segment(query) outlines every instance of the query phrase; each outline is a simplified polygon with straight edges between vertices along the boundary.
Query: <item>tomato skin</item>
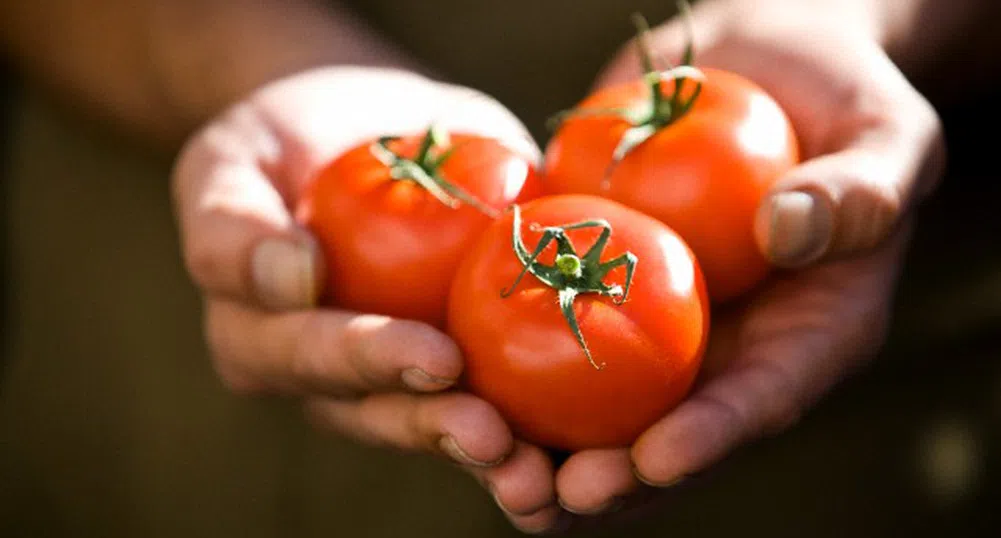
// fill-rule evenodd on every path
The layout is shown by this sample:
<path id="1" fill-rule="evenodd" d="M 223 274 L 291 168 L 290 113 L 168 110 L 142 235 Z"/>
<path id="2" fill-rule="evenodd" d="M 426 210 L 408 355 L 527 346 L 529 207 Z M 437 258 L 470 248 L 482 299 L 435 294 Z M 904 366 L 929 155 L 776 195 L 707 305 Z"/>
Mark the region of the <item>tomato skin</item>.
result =
<path id="1" fill-rule="evenodd" d="M 771 268 L 754 241 L 753 224 L 757 208 L 774 183 L 799 162 L 799 147 L 790 120 L 777 103 L 758 86 L 737 74 L 701 67 L 707 78 L 692 110 L 634 149 L 615 167 L 604 185 L 605 172 L 612 162 L 612 154 L 628 124 L 617 117 L 580 117 L 566 120 L 547 147 L 544 169 L 547 192 L 592 194 L 608 197 L 660 219 L 680 234 L 696 254 L 705 273 L 710 295 L 715 302 L 726 302 L 748 292 L 767 276 Z M 649 88 L 642 80 L 611 87 L 593 93 L 579 105 L 583 108 L 616 108 L 649 101 Z M 673 85 L 665 83 L 665 92 Z"/>
<path id="2" fill-rule="evenodd" d="M 350 149 L 321 170 L 307 187 L 296 209 L 297 220 L 314 234 L 322 248 L 326 269 L 323 303 L 345 309 L 422 321 L 440 328 L 444 328 L 448 293 L 452 278 L 463 254 L 493 219 L 465 203 L 455 209 L 447 207 L 414 181 L 392 179 L 389 168 L 371 153 L 372 140 Z M 479 199 L 483 203 L 500 211 L 516 202 L 539 196 L 541 184 L 535 165 L 522 155 L 493 139 L 467 134 L 451 134 L 451 144 L 457 148 L 440 169 L 441 175 L 451 183 Z M 389 146 L 400 155 L 410 157 L 416 155 L 422 136 L 402 137 Z"/>
<path id="3" fill-rule="evenodd" d="M 592 448 L 629 446 L 636 437 L 678 403 L 689 392 L 704 354 L 709 324 L 709 304 L 700 267 L 681 238 L 662 223 L 617 203 L 592 196 L 570 196 L 543 197 L 523 206 L 523 239 L 530 250 L 534 249 L 542 233 L 530 229 L 531 224 L 559 225 L 596 218 L 608 219 L 614 229 L 601 261 L 606 261 L 629 250 L 639 257 L 627 302 L 616 306 L 610 298 L 588 293 L 577 297 L 574 309 L 583 334 L 601 371 L 590 364 L 560 311 L 556 291 L 530 274 L 504 299 L 500 292 L 513 284 L 522 267 L 512 248 L 512 216 L 510 212 L 487 229 L 462 263 L 451 289 L 448 330 L 463 352 L 466 362 L 463 381 L 469 390 L 496 406 L 521 438 L 543 446 L 572 451 Z M 581 255 L 596 241 L 598 229 L 573 230 L 567 233 Z M 603 279 L 608 284 L 624 284 L 625 270 L 620 266 Z M 556 247 L 550 246 L 539 260 L 552 265 Z"/>

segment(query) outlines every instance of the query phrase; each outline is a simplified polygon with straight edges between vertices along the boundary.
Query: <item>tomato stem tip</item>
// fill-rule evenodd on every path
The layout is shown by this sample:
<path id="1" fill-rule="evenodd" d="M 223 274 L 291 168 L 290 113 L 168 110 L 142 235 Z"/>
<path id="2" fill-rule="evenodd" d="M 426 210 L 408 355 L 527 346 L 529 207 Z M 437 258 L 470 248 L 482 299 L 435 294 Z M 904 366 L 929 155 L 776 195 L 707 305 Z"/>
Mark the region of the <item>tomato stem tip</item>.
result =
<path id="1" fill-rule="evenodd" d="M 594 359 L 580 328 L 573 308 L 574 302 L 579 295 L 591 293 L 612 298 L 614 305 L 623 305 L 628 295 L 638 259 L 633 253 L 628 252 L 602 263 L 601 258 L 612 233 L 612 226 L 604 219 L 593 219 L 565 225 L 539 227 L 531 224 L 530 229 L 541 232 L 542 236 L 533 251 L 529 251 L 523 241 L 521 230 L 521 215 L 519 206 L 515 205 L 511 207 L 513 212 L 512 237 L 513 249 L 523 268 L 510 287 L 501 291 L 502 298 L 510 296 L 526 274 L 531 274 L 547 286 L 557 290 L 560 308 L 577 341 L 592 366 L 600 371 L 605 365 L 604 361 L 599 365 Z M 584 255 L 580 256 L 567 234 L 568 231 L 588 228 L 601 228 L 600 236 Z M 625 285 L 608 285 L 602 280 L 613 270 L 622 266 L 626 268 Z M 551 243 L 556 243 L 557 253 L 554 265 L 550 266 L 538 261 L 539 257 Z"/>
<path id="2" fill-rule="evenodd" d="M 634 150 L 663 129 L 682 118 L 692 109 L 700 95 L 705 78 L 704 74 L 692 65 L 694 58 L 694 34 L 691 9 L 687 0 L 679 0 L 677 4 L 687 35 L 687 43 L 679 65 L 673 66 L 659 58 L 653 58 L 653 48 L 650 44 L 650 27 L 645 17 L 639 13 L 633 13 L 632 19 L 636 29 L 635 42 L 643 73 L 642 79 L 647 87 L 649 94 L 648 100 L 631 106 L 612 108 L 595 108 L 583 107 L 562 111 L 551 117 L 547 123 L 552 130 L 557 130 L 565 122 L 572 119 L 590 117 L 617 117 L 627 122 L 630 126 L 621 136 L 602 179 L 602 189 L 608 191 L 610 178 L 617 165 Z M 695 80 L 695 88 L 685 97 L 685 87 L 688 80 Z M 666 90 L 664 86 L 666 82 L 671 82 L 672 89 Z M 657 63 L 667 66 L 664 70 L 658 69 Z"/>
<path id="3" fill-rule="evenodd" d="M 422 138 L 415 157 L 411 158 L 404 157 L 390 148 L 389 145 L 401 138 L 397 136 L 387 136 L 379 138 L 370 148 L 373 155 L 381 162 L 390 169 L 390 175 L 394 180 L 413 181 L 425 189 L 440 202 L 455 210 L 463 204 L 471 206 L 492 219 L 496 219 L 499 215 L 498 211 L 484 203 L 475 196 L 447 180 L 441 173 L 441 168 L 460 146 L 452 144 L 448 132 L 432 124 L 427 130 Z M 441 148 L 447 148 L 442 151 L 434 151 Z"/>

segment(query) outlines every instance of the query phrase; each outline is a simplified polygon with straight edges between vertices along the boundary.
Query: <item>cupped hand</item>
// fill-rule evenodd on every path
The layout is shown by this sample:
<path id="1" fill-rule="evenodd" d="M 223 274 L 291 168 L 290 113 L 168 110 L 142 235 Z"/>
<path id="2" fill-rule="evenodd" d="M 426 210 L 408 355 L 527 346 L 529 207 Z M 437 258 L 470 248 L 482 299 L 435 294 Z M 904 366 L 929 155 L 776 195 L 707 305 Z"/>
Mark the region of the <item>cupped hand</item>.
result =
<path id="1" fill-rule="evenodd" d="M 891 62 L 866 24 L 849 25 L 839 18 L 781 2 L 783 11 L 763 9 L 767 3 L 733 0 L 700 3 L 694 13 L 696 66 L 711 66 L 743 74 L 773 95 L 789 114 L 800 140 L 805 161 L 779 181 L 760 207 L 754 225 L 759 248 L 775 266 L 796 271 L 780 272 L 743 303 L 717 309 L 701 379 L 688 399 L 645 432 L 630 449 L 585 451 L 572 455 L 556 473 L 558 499 L 567 510 L 580 514 L 602 514 L 647 486 L 666 487 L 721 460 L 739 446 L 790 427 L 834 385 L 876 353 L 882 343 L 913 206 L 933 189 L 941 174 L 944 156 L 941 128 L 935 112 Z M 657 54 L 677 62 L 687 38 L 680 19 L 656 29 L 650 40 Z M 599 79 L 599 87 L 639 77 L 640 68 L 633 46 L 626 48 Z"/>
<path id="2" fill-rule="evenodd" d="M 492 406 L 471 395 L 451 390 L 462 372 L 462 359 L 456 346 L 445 334 L 419 322 L 317 307 L 324 266 L 313 237 L 297 225 L 290 212 L 306 183 L 323 164 L 357 143 L 380 136 L 420 133 L 432 122 L 444 128 L 496 137 L 535 160 L 539 152 L 519 121 L 497 102 L 479 93 L 399 71 L 358 68 L 323 68 L 278 81 L 252 94 L 205 127 L 187 143 L 174 169 L 173 188 L 184 259 L 205 303 L 205 332 L 216 370 L 227 387 L 240 394 L 273 394 L 300 398 L 314 423 L 367 443 L 446 456 L 473 472 L 490 490 L 517 525 L 529 528 L 556 511 L 551 463 L 538 448 L 516 444 L 505 422 Z"/>

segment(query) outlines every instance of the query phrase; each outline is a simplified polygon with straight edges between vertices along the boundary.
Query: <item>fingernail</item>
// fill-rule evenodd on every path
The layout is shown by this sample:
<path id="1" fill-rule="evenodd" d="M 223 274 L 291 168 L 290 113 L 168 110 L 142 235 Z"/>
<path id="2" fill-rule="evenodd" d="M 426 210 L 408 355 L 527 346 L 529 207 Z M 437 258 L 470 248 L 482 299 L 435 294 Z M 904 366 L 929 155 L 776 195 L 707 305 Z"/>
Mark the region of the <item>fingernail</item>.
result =
<path id="1" fill-rule="evenodd" d="M 431 376 L 421 369 L 415 367 L 403 371 L 401 375 L 402 381 L 408 388 L 418 392 L 434 392 L 442 390 L 449 387 L 454 384 L 455 380 Z"/>
<path id="2" fill-rule="evenodd" d="M 574 508 L 564 503 L 562 499 L 557 500 L 561 507 L 568 512 L 576 515 L 585 516 L 593 516 L 613 513 L 619 511 L 625 504 L 627 500 L 623 497 L 614 497 L 595 508 L 587 510 Z"/>
<path id="3" fill-rule="evenodd" d="M 500 499 L 496 491 L 494 490 L 491 484 L 488 488 L 490 492 L 497 507 L 506 515 L 510 517 L 516 517 L 516 514 L 509 510 Z"/>
<path id="4" fill-rule="evenodd" d="M 831 241 L 833 229 L 833 216 L 830 206 L 818 195 L 801 191 L 789 191 L 774 194 L 763 203 L 756 217 L 755 230 L 759 244 L 763 245 L 771 261 L 777 265 L 794 267 L 814 261 L 823 254 Z"/>
<path id="5" fill-rule="evenodd" d="M 639 481 L 648 486 L 658 488 L 668 488 L 676 486 L 685 481 L 687 477 L 686 475 L 680 475 L 673 479 L 660 482 L 652 480 L 646 477 L 634 466 L 632 470 L 634 475 Z"/>
<path id="6" fill-rule="evenodd" d="M 486 462 L 477 460 L 468 455 L 457 443 L 452 436 L 444 436 L 439 442 L 440 449 L 457 463 L 477 467 L 490 467 L 495 466 L 501 462 L 503 458 L 492 462 Z"/>
<path id="7" fill-rule="evenodd" d="M 278 308 L 288 308 L 312 306 L 317 298 L 316 272 L 317 254 L 313 246 L 282 239 L 266 239 L 256 246 L 252 259 L 252 275 L 258 298 L 266 306 Z"/>

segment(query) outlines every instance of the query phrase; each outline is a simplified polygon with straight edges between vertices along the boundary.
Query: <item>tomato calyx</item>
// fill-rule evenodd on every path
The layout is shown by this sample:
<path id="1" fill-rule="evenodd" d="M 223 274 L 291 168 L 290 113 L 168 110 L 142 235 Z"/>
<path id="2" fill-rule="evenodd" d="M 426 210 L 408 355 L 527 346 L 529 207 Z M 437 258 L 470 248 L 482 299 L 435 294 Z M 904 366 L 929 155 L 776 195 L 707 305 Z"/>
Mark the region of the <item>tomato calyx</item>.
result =
<path id="1" fill-rule="evenodd" d="M 485 204 L 474 196 L 445 179 L 439 169 L 454 153 L 460 146 L 450 144 L 450 140 L 447 132 L 435 126 L 431 126 L 427 129 L 414 158 L 407 158 L 393 151 L 388 145 L 402 138 L 397 136 L 387 136 L 379 138 L 371 147 L 372 154 L 389 169 L 392 179 L 404 181 L 413 181 L 425 189 L 441 203 L 453 209 L 457 209 L 463 204 L 471 206 L 493 219 L 499 217 L 499 212 Z M 443 147 L 448 148 L 439 152 L 434 150 Z"/>
<path id="2" fill-rule="evenodd" d="M 622 135 L 613 153 L 611 162 L 604 175 L 603 188 L 607 189 L 610 176 L 616 165 L 635 149 L 663 129 L 680 119 L 692 109 L 701 92 L 705 75 L 692 65 L 694 54 L 694 36 L 691 26 L 690 6 L 686 0 L 679 0 L 678 5 L 686 24 L 688 40 L 681 64 L 664 70 L 658 70 L 652 57 L 649 42 L 650 26 L 640 13 L 633 14 L 633 21 L 637 29 L 636 44 L 644 74 L 643 80 L 649 91 L 649 99 L 630 106 L 618 108 L 578 108 L 560 112 L 550 120 L 551 128 L 558 128 L 565 120 L 582 117 L 608 116 L 620 118 L 631 125 Z M 690 96 L 685 97 L 683 93 L 688 80 L 695 81 L 695 86 Z M 667 82 L 672 82 L 670 91 L 664 88 Z"/>
<path id="3" fill-rule="evenodd" d="M 632 252 L 626 252 L 610 260 L 602 262 L 601 257 L 612 232 L 611 224 L 601 218 L 564 225 L 540 227 L 534 224 L 529 228 L 543 233 L 533 252 L 527 249 L 521 236 L 521 215 L 519 206 L 513 205 L 512 241 L 514 252 L 524 267 L 510 287 L 501 291 L 501 297 L 509 297 L 526 274 L 530 273 L 540 281 L 558 292 L 559 304 L 563 315 L 591 365 L 600 371 L 605 365 L 596 363 L 582 334 L 573 309 L 574 302 L 579 295 L 590 293 L 611 297 L 615 305 L 623 305 L 628 295 L 638 259 Z M 567 231 L 599 227 L 602 233 L 584 255 L 580 256 L 567 235 Z M 626 273 L 624 285 L 608 285 L 603 282 L 609 271 L 625 265 Z M 539 256 L 552 242 L 556 242 L 557 254 L 554 265 L 550 266 L 537 261 Z"/>

